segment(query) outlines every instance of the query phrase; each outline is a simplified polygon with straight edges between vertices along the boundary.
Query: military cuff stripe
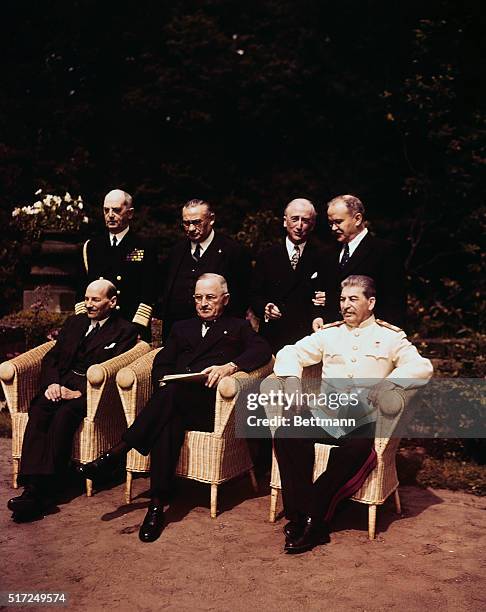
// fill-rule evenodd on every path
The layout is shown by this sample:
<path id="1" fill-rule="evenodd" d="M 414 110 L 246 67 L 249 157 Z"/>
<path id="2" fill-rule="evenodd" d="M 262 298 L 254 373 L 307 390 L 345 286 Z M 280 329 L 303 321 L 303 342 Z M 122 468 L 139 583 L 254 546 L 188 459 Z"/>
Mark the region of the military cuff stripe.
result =
<path id="1" fill-rule="evenodd" d="M 75 315 L 84 314 L 87 312 L 86 306 L 84 301 L 76 303 L 74 307 Z"/>
<path id="2" fill-rule="evenodd" d="M 132 321 L 136 323 L 146 327 L 150 324 L 150 320 L 152 315 L 152 307 L 143 303 L 141 303 L 137 309 L 136 313 Z"/>

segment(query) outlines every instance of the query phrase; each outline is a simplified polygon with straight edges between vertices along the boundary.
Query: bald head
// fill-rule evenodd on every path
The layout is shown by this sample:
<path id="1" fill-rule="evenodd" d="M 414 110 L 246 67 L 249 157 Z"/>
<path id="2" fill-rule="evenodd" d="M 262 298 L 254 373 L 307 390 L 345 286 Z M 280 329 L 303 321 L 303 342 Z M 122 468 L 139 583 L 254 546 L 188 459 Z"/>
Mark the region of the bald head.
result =
<path id="1" fill-rule="evenodd" d="M 128 227 L 129 223 L 133 216 L 133 201 L 131 195 L 124 191 L 119 189 L 113 189 L 105 196 L 103 210 L 106 225 L 110 233 L 117 234 L 123 231 Z"/>
<path id="2" fill-rule="evenodd" d="M 297 198 L 288 203 L 284 212 L 284 220 L 283 224 L 287 231 L 287 235 L 290 241 L 295 244 L 299 244 L 306 242 L 315 225 L 317 215 L 314 205 L 310 200 L 302 198 Z"/>
<path id="3" fill-rule="evenodd" d="M 85 294 L 85 301 L 88 317 L 91 319 L 99 321 L 108 317 L 116 306 L 116 287 L 109 281 L 104 279 L 100 279 L 90 283 L 87 288 Z"/>

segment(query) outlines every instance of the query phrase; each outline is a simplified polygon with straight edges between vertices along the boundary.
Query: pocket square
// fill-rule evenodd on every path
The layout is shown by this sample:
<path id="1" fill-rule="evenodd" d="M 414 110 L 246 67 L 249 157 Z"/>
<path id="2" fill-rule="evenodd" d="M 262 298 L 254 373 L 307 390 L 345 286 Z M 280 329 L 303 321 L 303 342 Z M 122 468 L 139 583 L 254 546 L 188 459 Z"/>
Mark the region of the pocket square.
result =
<path id="1" fill-rule="evenodd" d="M 104 347 L 104 349 L 111 349 L 115 347 L 116 343 L 114 342 L 112 342 L 112 343 Z"/>
<path id="2" fill-rule="evenodd" d="M 314 272 L 311 277 L 311 279 L 313 279 L 317 278 L 318 274 L 317 272 Z"/>

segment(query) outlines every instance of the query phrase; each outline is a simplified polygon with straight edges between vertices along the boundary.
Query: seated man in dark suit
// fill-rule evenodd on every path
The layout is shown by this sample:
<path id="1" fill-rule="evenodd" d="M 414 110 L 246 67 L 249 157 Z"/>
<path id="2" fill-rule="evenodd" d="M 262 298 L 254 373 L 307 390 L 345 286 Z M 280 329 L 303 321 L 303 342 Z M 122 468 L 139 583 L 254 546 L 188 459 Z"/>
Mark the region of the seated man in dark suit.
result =
<path id="1" fill-rule="evenodd" d="M 262 366 L 271 359 L 271 349 L 267 342 L 253 331 L 249 323 L 245 320 L 224 315 L 224 310 L 230 299 L 225 278 L 219 275 L 207 273 L 197 279 L 194 297 L 198 317 L 174 323 L 167 344 L 157 355 L 154 361 L 152 373 L 154 392 L 150 400 L 124 435 L 121 442 L 92 462 L 80 467 L 79 471 L 87 478 L 94 479 L 110 471 L 132 447 L 144 455 L 151 453 L 151 500 L 148 511 L 139 533 L 140 539 L 145 542 L 155 541 L 162 531 L 164 518 L 163 510 L 169 499 L 185 430 L 212 431 L 214 424 L 214 411 L 216 388 L 221 379 L 239 370 L 250 371 Z M 164 375 L 178 373 L 199 373 L 206 374 L 205 382 L 169 382 L 160 388 L 159 381 Z"/>
<path id="2" fill-rule="evenodd" d="M 86 313 L 70 317 L 62 327 L 56 344 L 45 356 L 42 362 L 40 391 L 31 402 L 23 443 L 19 477 L 19 482 L 25 486 L 23 494 L 8 501 L 8 507 L 13 513 L 14 520 L 21 521 L 32 520 L 46 509 L 51 491 L 58 476 L 67 468 L 70 458 L 73 436 L 86 414 L 86 371 L 93 364 L 103 362 L 124 352 L 136 344 L 137 331 L 134 325 L 120 318 L 116 310 L 116 287 L 108 280 L 97 280 L 88 285 L 85 295 Z"/>

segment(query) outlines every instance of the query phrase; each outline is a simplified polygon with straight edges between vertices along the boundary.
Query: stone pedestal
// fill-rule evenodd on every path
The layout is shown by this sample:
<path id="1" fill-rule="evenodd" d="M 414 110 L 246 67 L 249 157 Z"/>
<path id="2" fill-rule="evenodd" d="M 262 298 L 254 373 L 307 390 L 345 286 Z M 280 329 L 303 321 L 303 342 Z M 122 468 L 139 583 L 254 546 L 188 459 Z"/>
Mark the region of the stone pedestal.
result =
<path id="1" fill-rule="evenodd" d="M 73 311 L 75 302 L 77 281 L 76 277 L 79 267 L 79 259 L 80 255 L 77 235 L 61 232 L 45 232 L 41 242 L 23 247 L 23 253 L 29 257 L 32 263 L 30 273 L 30 286 L 23 292 L 23 308 L 27 310 L 40 301 L 45 309 L 51 312 L 60 312 Z"/>

